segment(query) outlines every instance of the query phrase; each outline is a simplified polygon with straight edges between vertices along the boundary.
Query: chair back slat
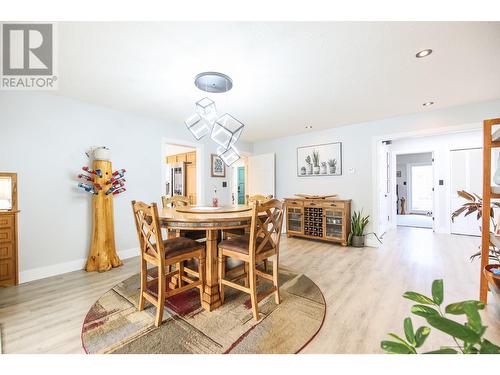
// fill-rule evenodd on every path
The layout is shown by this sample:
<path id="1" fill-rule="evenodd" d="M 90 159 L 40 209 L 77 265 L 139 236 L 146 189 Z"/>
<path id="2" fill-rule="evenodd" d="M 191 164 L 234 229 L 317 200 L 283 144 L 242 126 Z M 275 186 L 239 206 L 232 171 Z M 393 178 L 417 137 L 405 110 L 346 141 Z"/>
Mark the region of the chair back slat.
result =
<path id="1" fill-rule="evenodd" d="M 162 196 L 162 202 L 163 208 L 176 207 L 188 206 L 190 203 L 189 198 L 184 196 L 179 195 L 175 195 L 171 197 Z"/>
<path id="2" fill-rule="evenodd" d="M 284 212 L 284 204 L 280 201 L 276 199 L 271 199 L 264 203 L 256 201 L 252 209 L 252 220 L 250 232 L 249 253 L 253 257 L 261 252 L 270 245 L 270 247 L 277 250 L 278 252 L 281 235 Z"/>
<path id="3" fill-rule="evenodd" d="M 145 254 L 155 257 L 159 261 L 163 262 L 165 257 L 165 253 L 160 224 L 159 221 L 158 209 L 156 203 L 151 203 L 151 205 L 141 202 L 132 201 L 132 205 L 136 227 L 140 245 L 141 257 Z"/>
<path id="4" fill-rule="evenodd" d="M 268 195 L 256 194 L 254 195 L 246 195 L 246 198 L 247 204 L 258 202 L 263 203 L 273 199 L 273 195 Z"/>

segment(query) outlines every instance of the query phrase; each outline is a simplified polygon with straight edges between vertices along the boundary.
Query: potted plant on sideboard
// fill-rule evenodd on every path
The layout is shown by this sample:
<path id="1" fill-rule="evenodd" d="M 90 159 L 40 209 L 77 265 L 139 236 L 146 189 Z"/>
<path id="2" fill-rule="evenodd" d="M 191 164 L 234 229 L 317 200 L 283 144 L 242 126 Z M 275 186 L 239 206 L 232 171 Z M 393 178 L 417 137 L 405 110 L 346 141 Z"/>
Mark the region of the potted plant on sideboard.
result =
<path id="1" fill-rule="evenodd" d="M 364 247 L 365 243 L 365 237 L 370 234 L 374 235 L 380 243 L 382 243 L 376 233 L 372 232 L 366 234 L 364 233 L 365 229 L 369 222 L 369 215 L 363 216 L 362 211 L 354 211 L 352 216 L 351 223 L 351 231 L 348 238 L 348 245 L 355 247 Z"/>
<path id="2" fill-rule="evenodd" d="M 485 276 L 488 281 L 489 287 L 497 301 L 500 302 L 500 274 L 496 274 L 496 270 L 500 269 L 500 237 L 496 236 L 497 224 L 495 218 L 495 208 L 500 208 L 500 202 L 491 202 L 490 215 L 491 224 L 490 227 L 493 227 L 493 232 L 490 233 L 490 245 L 488 257 L 490 262 L 483 270 Z M 482 198 L 476 194 L 471 194 L 465 191 L 457 191 L 458 195 L 466 200 L 464 204 L 453 212 L 451 217 L 452 222 L 461 215 L 467 216 L 471 214 L 476 214 L 477 220 L 481 220 L 483 204 Z M 470 257 L 471 260 L 481 257 L 481 251 L 479 250 Z"/>

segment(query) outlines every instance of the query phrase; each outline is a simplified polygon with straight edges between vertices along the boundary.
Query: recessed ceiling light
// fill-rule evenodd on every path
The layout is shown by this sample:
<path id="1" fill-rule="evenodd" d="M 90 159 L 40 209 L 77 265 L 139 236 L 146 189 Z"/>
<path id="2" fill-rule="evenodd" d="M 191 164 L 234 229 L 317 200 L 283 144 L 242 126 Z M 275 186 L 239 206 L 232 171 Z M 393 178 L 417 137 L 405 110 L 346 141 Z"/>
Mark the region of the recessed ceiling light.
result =
<path id="1" fill-rule="evenodd" d="M 435 103 L 431 101 L 429 102 L 423 103 L 422 105 L 426 107 L 429 106 L 433 105 Z"/>
<path id="2" fill-rule="evenodd" d="M 419 58 L 423 58 L 428 56 L 433 52 L 432 49 L 425 49 L 421 51 L 416 54 L 416 57 Z"/>
<path id="3" fill-rule="evenodd" d="M 308 129 L 312 129 L 312 126 L 310 125 L 306 125 L 305 128 Z"/>

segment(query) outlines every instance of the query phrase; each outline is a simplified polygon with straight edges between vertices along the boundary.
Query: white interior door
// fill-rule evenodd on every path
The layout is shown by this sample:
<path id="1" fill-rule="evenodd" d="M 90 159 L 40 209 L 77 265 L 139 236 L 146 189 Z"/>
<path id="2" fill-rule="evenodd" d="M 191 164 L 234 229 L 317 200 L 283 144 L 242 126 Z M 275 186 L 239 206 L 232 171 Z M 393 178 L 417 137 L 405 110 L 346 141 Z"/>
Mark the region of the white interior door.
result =
<path id="1" fill-rule="evenodd" d="M 248 185 L 247 194 L 250 195 L 260 194 L 265 195 L 272 195 L 276 198 L 275 187 L 275 153 L 270 153 L 268 154 L 262 154 L 248 157 Z"/>
<path id="2" fill-rule="evenodd" d="M 476 148 L 477 149 L 455 150 L 451 150 L 451 211 L 454 211 L 467 201 L 457 195 L 457 191 L 464 190 L 470 193 L 474 193 L 480 196 L 482 195 L 482 180 L 483 176 L 482 155 L 482 149 Z M 480 236 L 480 221 L 477 220 L 477 214 L 474 213 L 466 217 L 462 215 L 456 218 L 451 224 L 451 233 L 457 234 L 474 235 Z"/>
<path id="3" fill-rule="evenodd" d="M 382 234 L 387 231 L 390 222 L 392 202 L 391 201 L 391 156 L 389 151 L 389 147 L 385 144 L 381 144 L 378 149 L 379 171 L 379 203 L 380 201 L 379 210 L 379 218 L 378 233 Z"/>

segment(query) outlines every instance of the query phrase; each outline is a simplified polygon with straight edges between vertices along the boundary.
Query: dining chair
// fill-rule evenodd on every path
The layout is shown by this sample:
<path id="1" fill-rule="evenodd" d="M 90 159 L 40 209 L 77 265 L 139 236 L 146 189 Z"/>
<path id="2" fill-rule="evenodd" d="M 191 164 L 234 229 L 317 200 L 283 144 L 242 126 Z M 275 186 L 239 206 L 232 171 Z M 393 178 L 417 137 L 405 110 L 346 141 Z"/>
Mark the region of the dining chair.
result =
<path id="1" fill-rule="evenodd" d="M 273 199 L 273 195 L 264 195 L 260 194 L 250 195 L 246 194 L 246 202 L 247 204 L 251 204 L 257 202 L 263 203 Z M 241 229 L 237 228 L 235 229 L 229 229 L 224 231 L 223 236 L 224 239 L 228 237 L 234 236 L 238 236 L 243 235 L 247 232 L 248 232 L 248 227 L 246 231 L 245 228 Z M 268 269 L 268 263 L 267 259 L 264 259 L 263 262 L 265 271 L 269 270 Z"/>
<path id="2" fill-rule="evenodd" d="M 254 320 L 259 320 L 258 302 L 269 295 L 274 293 L 276 303 L 280 304 L 280 299 L 278 279 L 279 249 L 283 219 L 284 204 L 275 198 L 263 203 L 256 201 L 252 208 L 251 233 L 221 241 L 218 247 L 218 270 L 220 294 L 221 301 L 224 302 L 224 287 L 228 286 L 250 294 Z M 225 279 L 225 257 L 237 259 L 245 263 L 244 274 L 230 279 Z M 257 276 L 272 282 L 273 286 L 257 296 Z M 257 268 L 258 263 L 275 256 L 272 266 L 272 275 Z M 235 282 L 244 277 L 244 285 Z"/>
<path id="3" fill-rule="evenodd" d="M 188 197 L 177 195 L 171 197 L 161 196 L 163 208 L 174 207 L 178 207 L 189 206 L 190 202 Z M 195 240 L 202 239 L 206 238 L 206 231 L 188 230 L 174 230 L 175 235 L 178 237 L 180 236 L 190 238 Z"/>
<path id="4" fill-rule="evenodd" d="M 140 202 L 132 201 L 132 205 L 136 227 L 140 245 L 141 267 L 139 310 L 143 311 L 146 299 L 157 308 L 155 324 L 158 328 L 162 321 L 165 300 L 170 297 L 194 288 L 200 288 L 200 303 L 202 299 L 203 289 L 205 278 L 204 273 L 205 263 L 205 244 L 185 237 L 179 237 L 163 240 L 156 202 L 150 205 Z M 187 270 L 183 265 L 184 261 L 194 258 L 198 260 L 198 270 Z M 167 290 L 167 279 L 177 275 L 178 281 L 174 289 Z M 148 263 L 157 267 L 157 278 L 148 274 Z M 147 287 L 156 282 L 158 286 L 158 291 L 155 296 Z M 181 264 L 174 272 L 166 271 L 172 264 Z M 198 279 L 193 279 L 193 275 Z"/>

